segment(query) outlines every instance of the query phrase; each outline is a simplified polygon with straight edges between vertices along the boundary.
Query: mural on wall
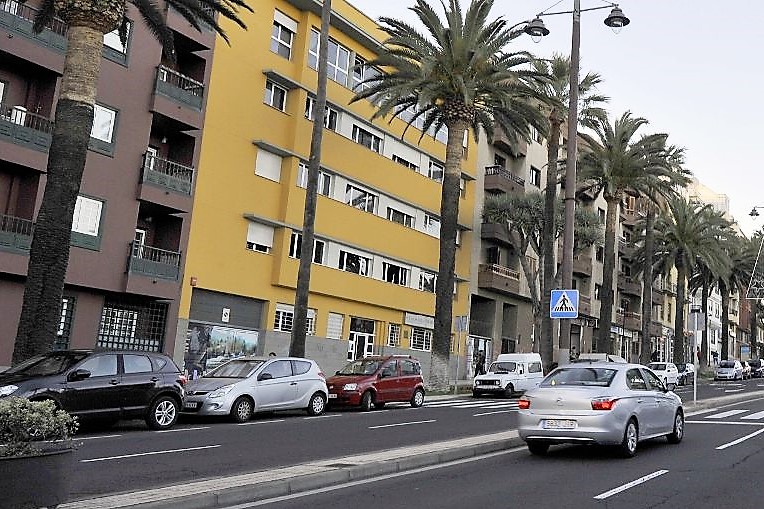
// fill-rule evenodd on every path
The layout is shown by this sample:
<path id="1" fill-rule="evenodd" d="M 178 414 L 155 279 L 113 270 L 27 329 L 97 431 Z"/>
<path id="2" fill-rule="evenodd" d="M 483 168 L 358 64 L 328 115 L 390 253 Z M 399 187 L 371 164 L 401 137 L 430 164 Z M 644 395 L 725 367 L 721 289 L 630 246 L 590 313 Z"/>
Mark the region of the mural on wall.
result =
<path id="1" fill-rule="evenodd" d="M 184 370 L 191 378 L 195 378 L 233 358 L 245 355 L 254 355 L 257 349 L 259 336 L 258 331 L 191 322 L 187 332 L 186 345 L 184 359 Z"/>

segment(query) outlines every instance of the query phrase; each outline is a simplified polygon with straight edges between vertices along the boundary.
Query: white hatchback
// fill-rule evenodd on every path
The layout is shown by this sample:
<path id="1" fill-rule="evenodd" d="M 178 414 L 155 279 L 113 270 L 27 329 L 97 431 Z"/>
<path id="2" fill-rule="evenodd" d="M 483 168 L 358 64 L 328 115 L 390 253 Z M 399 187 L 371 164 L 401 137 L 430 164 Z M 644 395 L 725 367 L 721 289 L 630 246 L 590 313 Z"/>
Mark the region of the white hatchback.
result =
<path id="1" fill-rule="evenodd" d="M 663 382 L 667 387 L 672 388 L 678 384 L 679 375 L 677 366 L 673 363 L 667 362 L 653 362 L 647 365 Z"/>

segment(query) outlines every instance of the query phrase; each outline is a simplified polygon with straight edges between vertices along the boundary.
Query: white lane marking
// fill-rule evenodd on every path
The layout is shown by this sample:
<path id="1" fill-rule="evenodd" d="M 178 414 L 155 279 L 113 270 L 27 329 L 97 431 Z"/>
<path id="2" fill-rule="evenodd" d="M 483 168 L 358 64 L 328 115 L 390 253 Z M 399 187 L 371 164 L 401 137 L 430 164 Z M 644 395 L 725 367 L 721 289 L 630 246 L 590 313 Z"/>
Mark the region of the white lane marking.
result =
<path id="1" fill-rule="evenodd" d="M 740 392 L 745 390 L 745 388 L 742 388 L 738 389 L 728 389 L 723 392 L 727 393 L 733 393 Z"/>
<path id="2" fill-rule="evenodd" d="M 415 421 L 400 423 L 381 425 L 373 426 L 369 426 L 368 429 L 377 429 L 390 427 L 394 427 L 411 425 L 429 423 L 436 422 L 436 420 L 432 419 L 431 420 Z"/>
<path id="3" fill-rule="evenodd" d="M 467 403 L 461 404 L 451 405 L 452 408 L 479 408 L 494 405 L 497 403 L 485 402 L 470 402 L 472 403 Z"/>
<path id="4" fill-rule="evenodd" d="M 737 409 L 735 410 L 731 410 L 712 415 L 704 417 L 706 419 L 720 419 L 740 414 L 750 411 L 747 409 Z"/>
<path id="5" fill-rule="evenodd" d="M 481 413 L 473 414 L 473 417 L 483 416 L 490 415 L 515 412 L 514 411 L 516 410 L 498 410 L 500 411 L 485 412 Z"/>
<path id="6" fill-rule="evenodd" d="M 445 400 L 441 401 L 425 402 L 424 406 L 434 407 L 441 406 L 449 406 L 455 404 L 469 403 L 473 401 L 467 400 Z"/>
<path id="7" fill-rule="evenodd" d="M 184 431 L 197 430 L 209 429 L 209 426 L 205 426 L 201 427 L 178 428 L 166 430 L 158 431 L 155 433 L 167 433 Z"/>
<path id="8" fill-rule="evenodd" d="M 699 415 L 706 413 L 716 412 L 720 409 L 715 407 L 716 408 L 712 408 L 695 411 L 686 413 L 686 417 L 689 417 Z"/>
<path id="9" fill-rule="evenodd" d="M 324 418 L 341 417 L 341 414 L 326 414 L 322 415 L 314 416 L 303 417 L 304 420 L 320 419 Z"/>
<path id="10" fill-rule="evenodd" d="M 764 423 L 758 422 L 753 422 L 731 421 L 700 421 L 688 420 L 684 423 L 695 424 L 703 424 L 726 425 L 737 425 L 760 426 L 764 426 Z"/>
<path id="11" fill-rule="evenodd" d="M 203 446 L 179 449 L 147 452 L 122 455 L 81 460 L 79 461 L 82 463 L 98 462 L 105 461 L 145 456 L 165 454 L 184 452 L 198 450 L 217 448 L 222 445 L 211 445 L 209 446 Z"/>
<path id="12" fill-rule="evenodd" d="M 618 487 L 608 491 L 600 494 L 594 497 L 594 499 L 603 500 L 611 496 L 619 493 L 638 485 L 657 477 L 668 473 L 668 470 L 659 470 L 657 471 L 642 477 Z"/>
<path id="13" fill-rule="evenodd" d="M 496 408 L 517 408 L 520 406 L 516 403 L 494 403 L 492 404 L 487 404 L 482 406 L 481 408 L 491 409 Z"/>
<path id="14" fill-rule="evenodd" d="M 728 443 L 720 446 L 716 447 L 717 450 L 722 450 L 735 445 L 739 444 L 748 439 L 756 436 L 764 432 L 764 428 L 756 431 L 750 434 Z"/>
<path id="15" fill-rule="evenodd" d="M 73 439 L 76 440 L 89 440 L 107 438 L 111 438 L 120 437 L 123 435 L 119 434 L 111 434 L 113 435 L 108 435 L 92 436 L 82 437 L 74 436 Z"/>
<path id="16" fill-rule="evenodd" d="M 741 417 L 741 419 L 746 420 L 755 420 L 764 418 L 764 411 L 760 411 L 746 416 Z"/>
<path id="17" fill-rule="evenodd" d="M 258 421 L 242 423 L 238 424 L 238 426 L 256 425 L 280 422 L 284 422 L 286 420 L 284 419 L 274 419 L 276 420 Z"/>

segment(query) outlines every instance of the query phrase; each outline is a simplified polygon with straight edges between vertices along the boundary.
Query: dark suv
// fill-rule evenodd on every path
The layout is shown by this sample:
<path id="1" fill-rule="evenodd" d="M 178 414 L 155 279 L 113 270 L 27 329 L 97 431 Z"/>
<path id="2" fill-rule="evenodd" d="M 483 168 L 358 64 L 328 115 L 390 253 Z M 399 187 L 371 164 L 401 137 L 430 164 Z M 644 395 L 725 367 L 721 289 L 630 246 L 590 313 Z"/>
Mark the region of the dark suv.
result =
<path id="1" fill-rule="evenodd" d="M 413 408 L 423 406 L 425 395 L 425 390 L 419 362 L 411 356 L 394 355 L 368 357 L 352 361 L 327 380 L 329 395 L 328 404 L 333 405 L 345 405 L 360 406 L 361 410 L 368 411 L 371 407 L 382 408 L 389 402 L 409 402 Z"/>
<path id="2" fill-rule="evenodd" d="M 82 418 L 96 418 L 100 420 L 113 421 L 120 419 L 143 418 L 152 430 L 170 429 L 177 420 L 184 394 L 185 378 L 171 358 L 162 353 L 127 351 L 123 352 L 109 351 L 67 350 L 51 352 L 30 359 L 0 374 L 0 398 L 12 396 L 24 397 L 33 400 L 52 400 L 57 407 Z"/>

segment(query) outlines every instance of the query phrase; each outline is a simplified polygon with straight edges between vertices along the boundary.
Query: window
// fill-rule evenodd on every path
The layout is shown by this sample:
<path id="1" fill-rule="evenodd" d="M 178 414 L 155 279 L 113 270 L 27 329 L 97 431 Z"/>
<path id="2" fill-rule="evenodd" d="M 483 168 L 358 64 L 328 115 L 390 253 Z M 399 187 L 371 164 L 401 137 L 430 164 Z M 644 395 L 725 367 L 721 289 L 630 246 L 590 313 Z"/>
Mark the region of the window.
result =
<path id="1" fill-rule="evenodd" d="M 90 136 L 98 140 L 108 143 L 112 143 L 117 113 L 115 110 L 106 107 L 95 103 L 94 108 L 94 118 Z"/>
<path id="2" fill-rule="evenodd" d="M 539 130 L 532 126 L 529 126 L 530 136 L 531 141 L 534 142 L 538 143 L 542 143 L 543 139 Z"/>
<path id="3" fill-rule="evenodd" d="M 290 240 L 289 257 L 300 259 L 302 237 L 300 233 L 292 232 Z M 322 264 L 324 260 L 325 245 L 324 241 L 314 239 L 314 244 L 313 263 Z"/>
<path id="4" fill-rule="evenodd" d="M 390 323 L 388 327 L 388 337 L 387 346 L 392 347 L 396 347 L 400 346 L 401 325 L 399 324 Z"/>
<path id="5" fill-rule="evenodd" d="M 76 298 L 71 296 L 64 296 L 62 299 L 62 305 L 58 328 L 54 345 L 54 350 L 65 350 L 69 348 L 69 343 Z"/>
<path id="6" fill-rule="evenodd" d="M 325 109 L 324 127 L 325 127 L 336 132 L 339 114 L 338 111 L 327 105 Z M 316 100 L 311 97 L 306 98 L 305 113 L 305 117 L 309 120 L 314 121 L 314 113 L 316 104 Z"/>
<path id="7" fill-rule="evenodd" d="M 425 215 L 424 224 L 424 228 L 425 232 L 437 237 L 440 235 L 440 223 L 439 219 L 429 215 Z"/>
<path id="8" fill-rule="evenodd" d="M 139 373 L 147 373 L 153 371 L 150 359 L 146 355 L 127 354 L 123 354 L 124 374 Z"/>
<path id="9" fill-rule="evenodd" d="M 270 374 L 273 379 L 289 377 L 293 376 L 291 361 L 287 360 L 276 360 L 264 368 L 260 375 L 261 376 L 265 374 Z"/>
<path id="10" fill-rule="evenodd" d="M 461 198 L 465 198 L 466 196 L 466 183 L 465 179 L 461 178 L 460 179 L 460 196 Z"/>
<path id="11" fill-rule="evenodd" d="M 291 51 L 294 35 L 297 30 L 297 23 L 293 20 L 277 10 L 274 13 L 274 19 L 271 38 L 270 49 L 273 52 L 287 59 L 291 58 Z"/>
<path id="12" fill-rule="evenodd" d="M 419 290 L 428 292 L 435 293 L 436 283 L 437 278 L 436 274 L 424 271 L 421 271 L 419 279 Z"/>
<path id="13" fill-rule="evenodd" d="M 506 162 L 507 162 L 506 158 L 505 158 L 498 154 L 494 154 L 494 165 L 497 166 L 501 167 L 502 169 L 506 168 Z"/>
<path id="14" fill-rule="evenodd" d="M 605 261 L 604 260 L 604 247 L 602 246 L 597 246 L 596 249 L 595 253 L 595 257 L 596 261 L 601 262 Z"/>
<path id="15" fill-rule="evenodd" d="M 287 90 L 269 80 L 266 83 L 266 88 L 264 102 L 269 105 L 281 111 L 285 111 L 286 104 Z"/>
<path id="16" fill-rule="evenodd" d="M 346 190 L 345 203 L 364 211 L 374 213 L 376 209 L 377 196 L 367 191 L 355 187 L 351 185 L 347 185 Z"/>
<path id="17" fill-rule="evenodd" d="M 330 39 L 329 41 L 327 74 L 329 78 L 347 87 L 349 74 L 350 60 L 350 50 L 342 46 L 335 41 Z M 308 65 L 313 69 L 318 70 L 319 36 L 319 32 L 313 28 L 311 35 L 308 59 Z"/>
<path id="18" fill-rule="evenodd" d="M 103 202 L 95 199 L 78 196 L 75 207 L 72 227 L 72 231 L 90 236 L 99 236 L 101 213 L 102 215 Z"/>
<path id="19" fill-rule="evenodd" d="M 387 282 L 397 284 L 403 286 L 408 286 L 408 279 L 409 269 L 403 267 L 398 265 L 386 262 L 383 262 L 383 280 Z"/>
<path id="20" fill-rule="evenodd" d="M 116 29 L 111 32 L 104 34 L 103 39 L 103 44 L 108 47 L 118 52 L 123 54 L 127 54 L 127 47 L 129 39 L 131 28 L 131 24 L 128 22 L 127 27 L 126 37 L 124 46 L 121 42 L 118 29 Z"/>
<path id="21" fill-rule="evenodd" d="M 382 75 L 381 71 L 369 65 L 365 60 L 358 56 L 355 56 L 355 64 L 353 69 L 352 82 L 352 89 L 358 91 L 366 89 L 375 84 L 373 83 L 366 83 L 362 84 L 363 81 Z"/>
<path id="22" fill-rule="evenodd" d="M 486 250 L 486 262 L 489 264 L 493 264 L 497 265 L 500 264 L 501 254 L 500 250 L 498 246 L 489 246 Z"/>
<path id="23" fill-rule="evenodd" d="M 606 220 L 606 212 L 604 209 L 600 208 L 598 208 L 598 215 L 599 219 L 602 224 L 605 224 Z"/>
<path id="24" fill-rule="evenodd" d="M 411 341 L 410 348 L 413 350 L 430 351 L 432 344 L 432 330 L 413 327 L 411 334 Z"/>
<path id="25" fill-rule="evenodd" d="M 83 369 L 88 371 L 91 373 L 90 377 L 109 376 L 117 376 L 117 354 L 108 354 L 106 355 L 100 355 L 89 359 L 80 365 L 79 369 Z"/>
<path id="26" fill-rule="evenodd" d="M 292 305 L 277 303 L 274 322 L 274 331 L 287 332 L 291 332 L 292 330 L 294 317 L 294 308 Z M 306 334 L 311 335 L 315 335 L 315 321 L 316 311 L 313 309 L 308 309 L 306 323 Z"/>
<path id="27" fill-rule="evenodd" d="M 429 162 L 428 177 L 432 179 L 442 183 L 443 180 L 444 168 L 441 164 L 431 161 Z"/>
<path id="28" fill-rule="evenodd" d="M 537 168 L 531 166 L 530 171 L 530 178 L 531 184 L 537 187 L 541 187 L 541 171 Z"/>
<path id="29" fill-rule="evenodd" d="M 167 303 L 148 300 L 126 299 L 119 300 L 107 299 L 102 310 L 96 347 L 110 349 L 152 351 L 162 351 L 165 333 L 168 305 Z"/>
<path id="30" fill-rule="evenodd" d="M 632 390 L 647 390 L 647 385 L 639 369 L 629 369 L 626 374 L 626 380 L 628 388 Z"/>
<path id="31" fill-rule="evenodd" d="M 461 230 L 459 229 L 456 230 L 455 240 L 455 244 L 458 246 L 462 245 L 461 244 Z"/>
<path id="32" fill-rule="evenodd" d="M 327 328 L 327 332 L 326 337 L 330 339 L 342 339 L 344 315 L 330 312 L 328 315 Z"/>
<path id="33" fill-rule="evenodd" d="M 402 376 L 418 375 L 421 374 L 421 368 L 419 364 L 413 361 L 405 359 L 399 361 Z"/>
<path id="34" fill-rule="evenodd" d="M 528 369 L 528 373 L 538 373 L 542 372 L 542 367 L 540 362 L 531 362 L 529 365 Z"/>
<path id="35" fill-rule="evenodd" d="M 595 284 L 594 298 L 597 300 L 601 300 L 600 296 L 601 290 L 601 285 L 599 284 Z"/>
<path id="36" fill-rule="evenodd" d="M 368 131 L 365 130 L 354 124 L 352 132 L 352 137 L 353 141 L 366 147 L 377 153 L 381 153 L 382 139 Z"/>
<path id="37" fill-rule="evenodd" d="M 364 276 L 368 276 L 371 274 L 372 260 L 369 258 L 342 250 L 340 250 L 339 265 L 339 269 L 346 271 L 355 273 Z"/>
<path id="38" fill-rule="evenodd" d="M 326 196 L 331 196 L 331 184 L 332 176 L 324 171 L 320 170 L 319 176 L 317 193 Z M 308 172 L 308 168 L 306 164 L 300 161 L 298 169 L 298 174 L 297 185 L 303 188 L 307 188 Z"/>
<path id="39" fill-rule="evenodd" d="M 392 208 L 388 206 L 387 213 L 387 219 L 398 223 L 414 229 L 415 221 L 414 217 L 405 213 Z"/>
<path id="40" fill-rule="evenodd" d="M 258 149 L 256 160 L 255 174 L 273 181 L 279 182 L 281 173 L 282 157 L 278 155 L 263 149 Z"/>
<path id="41" fill-rule="evenodd" d="M 248 227 L 246 245 L 246 249 L 264 253 L 270 253 L 273 243 L 273 237 L 274 229 L 272 226 L 250 221 Z"/>
<path id="42" fill-rule="evenodd" d="M 397 155 L 393 155 L 392 158 L 393 161 L 406 167 L 414 171 L 418 172 L 419 168 L 418 166 L 411 162 Z"/>

